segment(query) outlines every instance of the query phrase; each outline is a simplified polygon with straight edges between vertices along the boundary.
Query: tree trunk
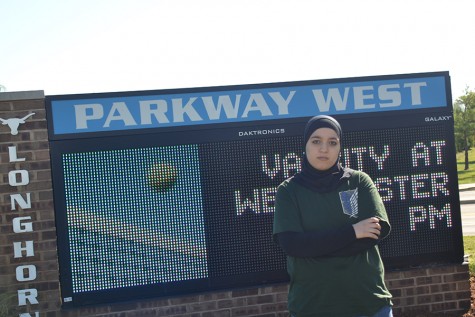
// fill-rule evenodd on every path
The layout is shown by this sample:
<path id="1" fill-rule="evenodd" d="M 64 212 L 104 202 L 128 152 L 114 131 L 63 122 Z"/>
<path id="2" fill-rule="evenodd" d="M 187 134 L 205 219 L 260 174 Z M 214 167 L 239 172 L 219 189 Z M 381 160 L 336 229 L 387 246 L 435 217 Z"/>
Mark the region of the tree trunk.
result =
<path id="1" fill-rule="evenodd" d="M 467 137 L 463 138 L 465 139 L 465 144 L 464 148 L 465 152 L 465 166 L 464 170 L 468 170 L 469 169 L 469 165 L 468 148 L 468 139 Z"/>

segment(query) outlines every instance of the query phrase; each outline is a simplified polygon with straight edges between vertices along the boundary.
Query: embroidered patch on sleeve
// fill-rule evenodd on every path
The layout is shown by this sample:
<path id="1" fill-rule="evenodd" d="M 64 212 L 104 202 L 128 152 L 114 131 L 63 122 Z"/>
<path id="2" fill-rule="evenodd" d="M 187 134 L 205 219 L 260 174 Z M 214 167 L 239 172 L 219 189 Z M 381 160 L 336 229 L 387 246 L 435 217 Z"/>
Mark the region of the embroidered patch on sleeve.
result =
<path id="1" fill-rule="evenodd" d="M 344 191 L 339 193 L 340 199 L 344 214 L 345 214 L 351 217 L 358 218 L 358 190 L 357 188 L 353 190 Z"/>

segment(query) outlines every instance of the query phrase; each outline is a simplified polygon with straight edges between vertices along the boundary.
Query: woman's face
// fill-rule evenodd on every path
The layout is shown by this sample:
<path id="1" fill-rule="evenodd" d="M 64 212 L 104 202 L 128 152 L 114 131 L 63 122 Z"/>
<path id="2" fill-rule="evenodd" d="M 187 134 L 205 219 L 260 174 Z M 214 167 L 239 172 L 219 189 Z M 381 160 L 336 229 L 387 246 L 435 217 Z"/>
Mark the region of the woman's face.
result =
<path id="1" fill-rule="evenodd" d="M 333 166 L 337 160 L 340 152 L 340 141 L 337 133 L 333 130 L 329 128 L 319 128 L 313 132 L 306 144 L 306 156 L 311 166 L 318 170 L 323 171 L 327 170 Z"/>

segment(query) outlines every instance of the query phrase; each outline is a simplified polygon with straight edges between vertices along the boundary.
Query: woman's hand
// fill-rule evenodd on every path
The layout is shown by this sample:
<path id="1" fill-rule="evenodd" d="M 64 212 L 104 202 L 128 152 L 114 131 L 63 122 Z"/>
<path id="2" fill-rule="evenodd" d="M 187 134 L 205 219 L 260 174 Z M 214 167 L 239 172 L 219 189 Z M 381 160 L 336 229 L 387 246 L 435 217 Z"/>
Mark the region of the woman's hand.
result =
<path id="1" fill-rule="evenodd" d="M 357 239 L 366 238 L 378 239 L 380 234 L 381 228 L 380 224 L 379 223 L 379 219 L 375 217 L 370 217 L 372 218 L 365 219 L 355 224 L 353 224 L 353 226 L 356 236 Z"/>

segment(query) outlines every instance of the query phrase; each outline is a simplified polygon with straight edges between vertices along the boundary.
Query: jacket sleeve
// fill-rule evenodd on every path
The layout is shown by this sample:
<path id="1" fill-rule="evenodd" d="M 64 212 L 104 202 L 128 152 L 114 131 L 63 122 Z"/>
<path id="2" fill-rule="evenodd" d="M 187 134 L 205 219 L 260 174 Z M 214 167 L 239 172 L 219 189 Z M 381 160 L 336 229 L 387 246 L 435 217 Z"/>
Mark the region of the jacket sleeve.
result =
<path id="1" fill-rule="evenodd" d="M 389 234 L 390 228 L 384 205 L 375 186 L 369 176 L 361 172 L 359 177 L 358 186 L 361 195 L 359 198 L 360 220 L 372 217 L 379 217 L 382 228 L 380 239 L 356 239 L 356 235 L 351 224 L 335 229 L 323 231 L 304 231 L 301 224 L 301 219 L 297 216 L 300 215 L 294 211 L 298 209 L 299 203 L 287 190 L 285 185 L 278 188 L 276 200 L 276 207 L 274 218 L 273 238 L 287 255 L 297 257 L 321 257 L 344 256 L 352 256 L 369 249 L 373 247 L 382 239 Z"/>
<path id="2" fill-rule="evenodd" d="M 302 226 L 302 222 L 298 213 L 299 203 L 295 197 L 287 189 L 287 183 L 285 182 L 278 187 L 276 197 L 276 207 L 274 215 L 273 234 L 273 239 L 283 250 L 287 255 L 297 257 L 316 257 L 330 254 L 350 244 L 357 238 L 351 223 L 340 228 L 323 231 L 305 231 Z"/>
<path id="3" fill-rule="evenodd" d="M 356 255 L 371 248 L 379 243 L 380 239 L 362 238 L 364 239 L 356 239 L 355 241 L 341 249 L 337 250 L 328 256 L 337 257 L 351 256 Z"/>
<path id="4" fill-rule="evenodd" d="M 384 204 L 375 185 L 369 176 L 363 172 L 359 172 L 360 175 L 358 189 L 359 187 L 359 207 L 362 212 L 361 220 L 372 217 L 376 217 L 380 219 L 381 231 L 379 238 L 375 239 L 366 238 L 362 239 L 357 239 L 350 244 L 332 253 L 331 256 L 351 256 L 367 250 L 373 247 L 389 235 L 391 228 Z"/>
<path id="5" fill-rule="evenodd" d="M 366 173 L 360 172 L 359 191 L 360 195 L 359 199 L 359 203 L 362 214 L 361 220 L 366 218 L 375 217 L 380 219 L 381 231 L 380 236 L 378 240 L 382 240 L 388 236 L 391 230 L 390 222 L 389 221 L 385 206 L 381 198 L 377 189 L 372 180 Z"/>
<path id="6" fill-rule="evenodd" d="M 341 249 L 348 246 L 357 239 L 353 228 L 351 224 L 339 229 L 322 232 L 283 232 L 276 234 L 274 238 L 287 255 L 297 257 L 317 257 L 331 255 Z"/>

